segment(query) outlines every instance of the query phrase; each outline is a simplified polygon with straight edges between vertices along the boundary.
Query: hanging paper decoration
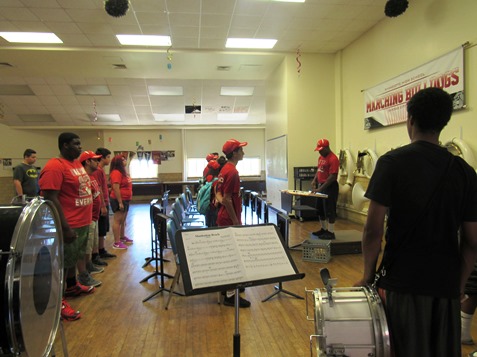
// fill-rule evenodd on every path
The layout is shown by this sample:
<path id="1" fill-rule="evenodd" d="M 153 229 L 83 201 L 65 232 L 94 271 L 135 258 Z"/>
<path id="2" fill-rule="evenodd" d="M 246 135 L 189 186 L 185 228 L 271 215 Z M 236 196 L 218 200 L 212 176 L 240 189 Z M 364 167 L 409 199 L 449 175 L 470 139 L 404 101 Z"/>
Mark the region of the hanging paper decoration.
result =
<path id="1" fill-rule="evenodd" d="M 95 122 L 98 120 L 98 114 L 97 112 L 95 99 L 93 99 L 93 108 L 92 121 Z"/>
<path id="2" fill-rule="evenodd" d="M 137 153 L 137 157 L 140 162 L 143 158 L 144 154 L 144 152 L 142 151 L 138 151 Z"/>
<path id="3" fill-rule="evenodd" d="M 168 70 L 171 70 L 172 68 L 172 60 L 173 54 L 171 52 L 172 46 L 167 49 L 167 59 L 168 61 L 167 66 Z"/>
<path id="4" fill-rule="evenodd" d="M 298 47 L 296 54 L 297 70 L 298 76 L 300 76 L 301 72 L 301 67 L 302 65 L 300 60 L 301 54 L 300 50 Z"/>
<path id="5" fill-rule="evenodd" d="M 144 151 L 144 157 L 146 161 L 149 161 L 151 158 L 151 151 Z"/>

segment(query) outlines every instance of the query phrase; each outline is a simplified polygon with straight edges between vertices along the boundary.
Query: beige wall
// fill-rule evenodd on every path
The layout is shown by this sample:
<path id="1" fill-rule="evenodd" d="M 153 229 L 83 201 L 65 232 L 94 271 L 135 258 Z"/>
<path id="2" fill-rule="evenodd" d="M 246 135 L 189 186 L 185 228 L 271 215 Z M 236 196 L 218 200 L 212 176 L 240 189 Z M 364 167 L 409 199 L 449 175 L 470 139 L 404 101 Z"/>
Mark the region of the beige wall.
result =
<path id="1" fill-rule="evenodd" d="M 458 47 L 467 41 L 475 43 L 477 39 L 477 26 L 475 26 L 475 15 L 477 11 L 477 2 L 473 0 L 422 0 L 411 2 L 407 11 L 402 15 L 394 19 L 386 18 L 369 32 L 342 52 L 342 89 L 341 104 L 343 128 L 342 142 L 344 147 L 351 148 L 355 154 L 357 150 L 367 148 L 376 148 L 377 154 L 381 155 L 390 149 L 409 142 L 404 123 L 381 129 L 369 131 L 363 130 L 363 89 L 371 87 L 432 60 Z M 465 50 L 465 86 L 467 109 L 456 112 L 441 136 L 442 141 L 447 141 L 454 137 L 462 137 L 477 154 L 475 108 L 477 88 L 477 74 L 473 69 L 477 64 L 477 46 Z"/>

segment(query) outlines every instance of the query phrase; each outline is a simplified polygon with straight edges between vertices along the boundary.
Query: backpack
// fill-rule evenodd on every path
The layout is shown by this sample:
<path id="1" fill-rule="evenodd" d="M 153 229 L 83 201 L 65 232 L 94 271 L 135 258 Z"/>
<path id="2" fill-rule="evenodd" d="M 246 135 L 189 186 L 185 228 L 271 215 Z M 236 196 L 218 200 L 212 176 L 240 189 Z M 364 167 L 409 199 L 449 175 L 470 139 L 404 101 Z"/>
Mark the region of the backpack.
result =
<path id="1" fill-rule="evenodd" d="M 206 182 L 199 190 L 197 196 L 197 208 L 198 212 L 204 215 L 205 215 L 210 211 L 211 197 L 213 184 L 217 179 L 218 178 L 214 178 L 211 182 Z"/>

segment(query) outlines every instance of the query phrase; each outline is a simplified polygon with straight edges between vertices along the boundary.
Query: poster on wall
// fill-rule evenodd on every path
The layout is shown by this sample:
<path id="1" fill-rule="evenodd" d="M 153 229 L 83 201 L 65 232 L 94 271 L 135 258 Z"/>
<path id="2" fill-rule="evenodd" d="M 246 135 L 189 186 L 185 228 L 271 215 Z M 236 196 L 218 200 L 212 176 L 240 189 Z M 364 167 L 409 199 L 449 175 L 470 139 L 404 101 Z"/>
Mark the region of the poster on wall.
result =
<path id="1" fill-rule="evenodd" d="M 444 55 L 425 64 L 369 89 L 364 90 L 365 103 L 364 104 L 364 129 L 368 130 L 392 125 L 405 122 L 407 118 L 406 106 L 411 97 L 420 90 L 429 87 L 438 87 L 444 89 L 452 96 L 454 104 L 454 110 L 462 109 L 465 105 L 464 98 L 464 71 L 463 46 Z"/>
<path id="2" fill-rule="evenodd" d="M 161 152 L 159 151 L 153 151 L 151 152 L 152 158 L 152 160 L 154 164 L 158 164 L 159 166 L 161 163 Z"/>

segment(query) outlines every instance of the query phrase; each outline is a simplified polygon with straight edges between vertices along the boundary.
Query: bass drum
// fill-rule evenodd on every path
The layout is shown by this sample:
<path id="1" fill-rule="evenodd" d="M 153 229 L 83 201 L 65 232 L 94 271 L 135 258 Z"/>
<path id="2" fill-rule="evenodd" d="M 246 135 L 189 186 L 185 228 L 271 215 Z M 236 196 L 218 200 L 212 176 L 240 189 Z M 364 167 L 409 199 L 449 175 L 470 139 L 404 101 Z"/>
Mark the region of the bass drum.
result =
<path id="1" fill-rule="evenodd" d="M 322 357 L 328 356 L 373 357 L 390 357 L 390 344 L 388 327 L 383 306 L 380 298 L 374 289 L 367 287 L 333 288 L 331 293 L 332 297 L 332 303 L 326 289 L 317 289 L 313 290 L 315 313 L 315 335 L 317 356 Z"/>
<path id="2" fill-rule="evenodd" d="M 49 355 L 59 326 L 63 285 L 63 247 L 60 220 L 56 210 L 50 201 L 45 201 L 38 197 L 23 206 L 0 206 L 0 247 L 1 251 L 0 277 L 3 283 L 3 289 L 0 295 L 1 308 L 0 335 L 0 355 L 4 354 L 34 357 Z"/>

